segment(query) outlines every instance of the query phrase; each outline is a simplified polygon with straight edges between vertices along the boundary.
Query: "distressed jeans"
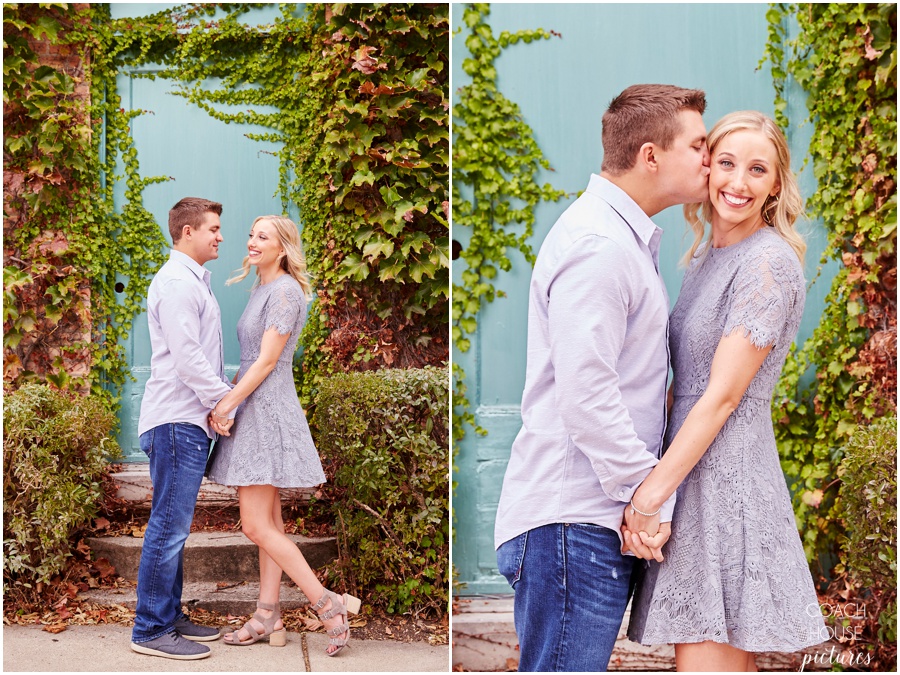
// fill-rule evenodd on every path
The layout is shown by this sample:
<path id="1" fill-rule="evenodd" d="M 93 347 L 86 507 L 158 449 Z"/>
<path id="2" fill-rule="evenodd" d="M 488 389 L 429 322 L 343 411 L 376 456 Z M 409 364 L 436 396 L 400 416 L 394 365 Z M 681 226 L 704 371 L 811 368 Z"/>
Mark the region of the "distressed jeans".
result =
<path id="1" fill-rule="evenodd" d="M 140 435 L 141 448 L 149 458 L 153 492 L 150 517 L 144 536 L 138 576 L 136 617 L 132 637 L 134 643 L 150 641 L 173 630 L 175 622 L 182 616 L 181 597 L 183 582 L 183 555 L 185 542 L 189 534 L 197 498 L 204 473 L 211 442 L 202 428 L 188 423 L 162 424 Z"/>
<path id="2" fill-rule="evenodd" d="M 630 584 L 635 558 L 620 554 L 621 545 L 617 533 L 598 525 L 557 523 L 535 528 L 501 545 L 497 550 L 498 568 L 515 591 L 514 618 L 520 649 L 519 672 L 594 672 L 606 670 L 623 618 L 630 592 Z"/>

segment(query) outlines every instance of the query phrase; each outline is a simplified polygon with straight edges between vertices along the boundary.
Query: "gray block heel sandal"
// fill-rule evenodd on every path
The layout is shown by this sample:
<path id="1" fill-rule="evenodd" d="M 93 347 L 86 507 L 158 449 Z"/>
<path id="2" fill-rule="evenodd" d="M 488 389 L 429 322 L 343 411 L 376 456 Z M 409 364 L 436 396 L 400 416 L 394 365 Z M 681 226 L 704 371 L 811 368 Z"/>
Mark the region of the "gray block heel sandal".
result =
<path id="1" fill-rule="evenodd" d="M 350 636 L 350 628 L 348 618 L 348 614 L 358 614 L 362 602 L 357 598 L 346 593 L 341 596 L 325 588 L 323 595 L 312 608 L 323 622 L 336 616 L 342 616 L 343 620 L 342 624 L 326 631 L 327 635 L 330 637 L 329 646 L 333 645 L 338 648 L 333 651 L 326 650 L 326 654 L 332 657 L 337 655 L 348 643 Z M 320 612 L 329 599 L 331 600 L 331 607 L 327 610 Z M 339 637 L 346 633 L 345 637 Z"/>
<path id="2" fill-rule="evenodd" d="M 240 630 L 225 634 L 224 640 L 227 645 L 246 646 L 262 640 L 268 640 L 269 645 L 280 647 L 286 645 L 286 628 L 275 630 L 274 626 L 280 618 L 280 603 L 273 604 L 257 602 L 257 609 L 271 610 L 273 613 L 268 617 L 264 617 L 257 612 L 253 615 L 252 619 L 242 626 L 251 637 L 242 641 L 237 639 L 237 634 Z M 264 629 L 262 633 L 258 632 L 251 621 L 256 620 Z"/>

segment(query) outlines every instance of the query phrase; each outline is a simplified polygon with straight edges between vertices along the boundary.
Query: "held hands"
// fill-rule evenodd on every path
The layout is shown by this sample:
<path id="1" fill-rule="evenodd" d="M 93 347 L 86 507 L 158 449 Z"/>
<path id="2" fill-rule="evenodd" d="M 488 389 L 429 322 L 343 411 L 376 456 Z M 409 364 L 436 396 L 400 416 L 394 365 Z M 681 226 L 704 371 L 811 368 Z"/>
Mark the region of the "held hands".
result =
<path id="1" fill-rule="evenodd" d="M 667 542 L 671 534 L 671 522 L 659 523 L 659 513 L 650 516 L 646 516 L 639 513 L 630 504 L 625 507 L 624 520 L 622 527 L 623 543 L 622 554 L 629 550 L 638 557 L 649 560 L 654 559 L 661 563 L 664 559 L 661 550 L 663 545 Z"/>
<path id="2" fill-rule="evenodd" d="M 230 429 L 234 423 L 234 419 L 228 419 L 227 416 L 218 415 L 214 410 L 209 413 L 208 419 L 210 426 L 213 430 L 216 433 L 223 436 L 230 436 Z"/>

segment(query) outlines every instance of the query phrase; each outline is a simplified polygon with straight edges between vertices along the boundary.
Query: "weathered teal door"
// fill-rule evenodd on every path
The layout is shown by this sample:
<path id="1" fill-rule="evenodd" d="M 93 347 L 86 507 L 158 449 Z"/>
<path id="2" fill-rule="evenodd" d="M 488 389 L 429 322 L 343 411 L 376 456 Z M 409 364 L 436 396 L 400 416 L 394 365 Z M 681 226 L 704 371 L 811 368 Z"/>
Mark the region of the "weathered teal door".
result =
<path id="1" fill-rule="evenodd" d="M 207 264 L 212 274 L 212 286 L 222 310 L 226 373 L 230 378 L 239 366 L 239 349 L 236 337 L 236 325 L 247 300 L 251 280 L 225 288 L 224 281 L 239 267 L 246 253 L 246 237 L 255 216 L 282 213 L 281 201 L 277 196 L 279 161 L 272 153 L 277 146 L 247 139 L 245 134 L 263 129 L 246 125 L 228 125 L 213 118 L 181 97 L 172 95 L 173 85 L 169 80 L 140 78 L 123 71 L 117 79 L 123 107 L 127 110 L 143 109 L 151 112 L 133 119 L 131 127 L 142 176 L 170 176 L 173 180 L 147 187 L 143 193 L 144 204 L 162 229 L 168 242 L 168 211 L 181 197 L 192 196 L 206 198 L 223 203 L 222 224 L 223 241 L 219 248 L 220 258 Z M 139 447 L 137 426 L 143 389 L 149 376 L 151 355 L 146 312 L 136 318 L 125 348 L 134 380 L 123 389 L 119 440 L 127 461 L 147 461 Z M 157 12 L 168 6 L 155 4 L 112 4 L 112 17 L 139 16 Z M 245 17 L 246 23 L 266 23 L 273 20 L 279 10 L 273 6 L 249 12 Z M 120 185 L 116 195 L 119 205 L 124 197 L 124 185 Z"/>
<path id="2" fill-rule="evenodd" d="M 772 114 L 774 93 L 768 67 L 757 70 L 767 38 L 766 4 L 524 4 L 494 4 L 488 20 L 496 37 L 503 31 L 540 28 L 561 33 L 562 37 L 511 45 L 496 62 L 499 89 L 518 105 L 555 172 L 540 177 L 571 194 L 566 200 L 537 207 L 533 245 L 535 252 L 558 216 L 587 185 L 590 173 L 598 173 L 602 157 L 601 117 L 610 100 L 628 85 L 639 83 L 667 83 L 706 90 L 708 105 L 705 121 L 708 129 L 726 112 L 751 108 Z M 471 433 L 457 446 L 453 558 L 464 593 L 505 593 L 511 590 L 496 570 L 493 540 L 494 516 L 511 444 L 521 425 L 519 405 L 524 384 L 528 286 L 532 269 L 520 255 L 514 254 L 512 272 L 500 274 L 494 285 L 506 293 L 482 311 L 470 351 L 453 357 L 466 370 L 468 391 L 478 423 L 490 432 L 485 438 Z M 678 294 L 682 274 L 677 264 L 688 244 L 680 208 L 672 208 L 653 218 L 665 231 L 660 266 L 673 304 Z M 469 82 L 460 65 L 467 56 L 461 6 L 454 5 L 453 81 L 455 89 Z M 824 274 L 809 294 L 800 340 L 810 334 L 820 315 L 831 274 Z M 811 224 L 806 278 L 813 279 L 824 242 L 820 232 Z M 795 171 L 803 165 L 809 136 L 808 125 L 801 136 L 790 137 Z M 789 91 L 790 113 L 796 121 L 804 116 L 804 98 Z M 465 263 L 454 260 L 453 279 L 458 285 Z M 811 195 L 812 177 L 801 178 L 801 188 L 805 196 Z M 453 238 L 465 248 L 467 233 L 455 228 Z"/>

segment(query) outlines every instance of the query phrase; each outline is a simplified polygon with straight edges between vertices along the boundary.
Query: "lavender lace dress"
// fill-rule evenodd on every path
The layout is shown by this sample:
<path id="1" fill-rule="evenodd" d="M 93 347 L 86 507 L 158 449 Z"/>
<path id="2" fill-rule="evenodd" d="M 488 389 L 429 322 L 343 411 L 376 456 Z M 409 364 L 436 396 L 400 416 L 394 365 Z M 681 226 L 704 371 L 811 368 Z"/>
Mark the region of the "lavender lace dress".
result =
<path id="1" fill-rule="evenodd" d="M 291 334 L 274 369 L 258 387 L 238 408 L 231 435 L 219 439 L 209 472 L 210 481 L 229 486 L 270 485 L 283 488 L 315 486 L 325 482 L 325 476 L 295 389 L 292 370 L 292 360 L 306 316 L 306 301 L 299 283 L 287 273 L 268 283 L 255 287 L 237 326 L 241 360 L 239 374 L 240 378 L 259 356 L 264 332 L 273 327 L 281 334 Z"/>
<path id="2" fill-rule="evenodd" d="M 722 336 L 743 332 L 758 348 L 775 343 L 738 406 L 695 467 L 679 487 L 670 540 L 664 549 L 664 563 L 642 562 L 646 567 L 632 604 L 629 639 L 645 644 L 719 642 L 747 651 L 794 651 L 823 642 L 824 626 L 778 456 L 771 418 L 772 394 L 790 346 L 798 329 L 806 297 L 802 269 L 795 253 L 772 228 L 764 227 L 740 242 L 722 249 L 711 248 L 692 262 L 670 320 L 670 341 L 674 373 L 675 397 L 666 434 L 668 448 L 694 404 L 707 388 L 712 358 Z"/>

